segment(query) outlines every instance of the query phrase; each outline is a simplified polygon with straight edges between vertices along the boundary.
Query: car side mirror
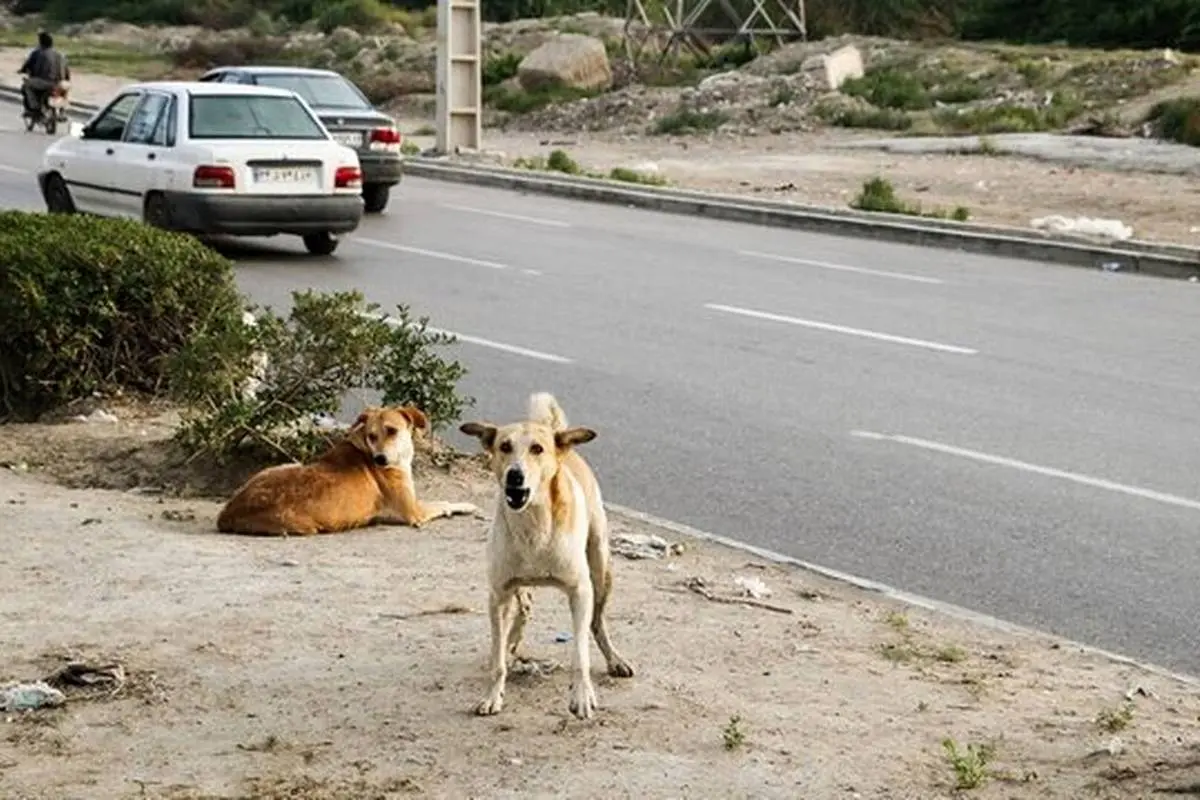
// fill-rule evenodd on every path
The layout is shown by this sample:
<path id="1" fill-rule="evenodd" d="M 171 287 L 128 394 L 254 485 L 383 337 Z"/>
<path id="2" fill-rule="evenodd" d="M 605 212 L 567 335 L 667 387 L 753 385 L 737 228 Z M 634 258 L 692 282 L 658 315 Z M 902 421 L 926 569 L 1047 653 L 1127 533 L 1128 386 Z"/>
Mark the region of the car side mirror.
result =
<path id="1" fill-rule="evenodd" d="M 78 129 L 78 134 L 79 138 L 84 139 L 88 139 L 92 137 L 93 133 L 93 128 L 89 125 L 83 125 Z"/>

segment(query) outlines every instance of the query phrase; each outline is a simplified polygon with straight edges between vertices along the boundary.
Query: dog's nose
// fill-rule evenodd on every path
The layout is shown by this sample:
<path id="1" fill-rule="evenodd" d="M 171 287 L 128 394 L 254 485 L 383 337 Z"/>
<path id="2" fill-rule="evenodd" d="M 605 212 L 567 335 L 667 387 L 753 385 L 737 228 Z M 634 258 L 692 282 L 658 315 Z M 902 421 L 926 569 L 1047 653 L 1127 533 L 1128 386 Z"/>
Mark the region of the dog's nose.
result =
<path id="1" fill-rule="evenodd" d="M 388 462 L 387 456 L 383 454 L 376 454 L 373 459 L 375 464 L 381 466 L 386 466 Z"/>
<path id="2" fill-rule="evenodd" d="M 524 485 L 524 474 L 519 468 L 510 468 L 505 475 L 505 485 L 511 487 L 520 487 Z"/>

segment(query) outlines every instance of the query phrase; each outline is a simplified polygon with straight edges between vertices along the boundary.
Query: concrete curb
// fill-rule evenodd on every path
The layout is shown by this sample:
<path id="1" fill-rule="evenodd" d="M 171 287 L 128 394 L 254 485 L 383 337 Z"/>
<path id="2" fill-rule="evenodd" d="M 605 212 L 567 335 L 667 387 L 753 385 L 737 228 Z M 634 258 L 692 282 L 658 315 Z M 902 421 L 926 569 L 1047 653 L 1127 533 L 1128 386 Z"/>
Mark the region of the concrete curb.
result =
<path id="1" fill-rule="evenodd" d="M 911 218 L 906 216 L 786 204 L 749 198 L 647 186 L 633 186 L 604 180 L 503 168 L 455 164 L 433 158 L 419 157 L 406 159 L 405 172 L 409 176 L 469 184 L 716 219 L 921 246 L 964 251 L 980 254 L 1179 279 L 1200 278 L 1200 249 L 1133 241 L 1110 246 L 1064 237 L 1052 237 L 1023 229 Z"/>
<path id="2" fill-rule="evenodd" d="M 750 198 L 660 187 L 625 185 L 607 180 L 494 167 L 454 164 L 440 158 L 414 157 L 405 160 L 406 175 L 671 213 L 853 237 L 1088 268 L 1109 269 L 1167 278 L 1200 280 L 1200 249 L 1132 240 L 1111 246 L 1072 237 L 1053 237 L 1024 229 L 967 223 L 781 203 Z M 89 118 L 100 109 L 93 104 L 71 101 L 69 111 L 73 116 Z M 20 103 L 21 89 L 0 84 L 0 100 Z"/>
<path id="3" fill-rule="evenodd" d="M 604 507 L 615 516 L 668 531 L 674 534 L 719 545 L 775 563 L 790 566 L 835 582 L 878 595 L 899 603 L 1005 633 L 1037 638 L 1063 649 L 1070 649 L 1117 664 L 1137 669 L 1194 688 L 1200 688 L 1200 677 L 1181 673 L 1127 656 L 970 610 L 962 607 L 903 591 L 881 583 L 801 560 L 780 553 L 608 502 Z"/>

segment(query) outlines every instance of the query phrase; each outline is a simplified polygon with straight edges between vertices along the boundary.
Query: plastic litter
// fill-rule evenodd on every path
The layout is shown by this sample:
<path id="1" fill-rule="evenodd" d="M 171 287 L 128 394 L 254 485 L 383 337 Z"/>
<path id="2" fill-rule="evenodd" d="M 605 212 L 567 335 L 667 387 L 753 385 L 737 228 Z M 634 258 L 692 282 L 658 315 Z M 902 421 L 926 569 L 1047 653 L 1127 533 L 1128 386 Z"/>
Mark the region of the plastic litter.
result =
<path id="1" fill-rule="evenodd" d="M 67 701 L 64 694 L 43 681 L 29 683 L 13 684 L 0 690 L 0 711 L 30 711 L 44 708 L 61 706 Z"/>
<path id="2" fill-rule="evenodd" d="M 1058 215 L 1052 215 L 1034 219 L 1030 222 L 1033 228 L 1063 234 L 1073 234 L 1107 239 L 1124 240 L 1132 238 L 1134 229 L 1119 220 L 1083 217 L 1069 218 Z"/>
<path id="3" fill-rule="evenodd" d="M 672 543 L 656 535 L 649 534 L 617 533 L 612 537 L 611 548 L 613 552 L 632 560 L 647 559 L 659 559 L 669 555 L 677 555 L 683 552 L 683 546 L 679 543 Z"/>

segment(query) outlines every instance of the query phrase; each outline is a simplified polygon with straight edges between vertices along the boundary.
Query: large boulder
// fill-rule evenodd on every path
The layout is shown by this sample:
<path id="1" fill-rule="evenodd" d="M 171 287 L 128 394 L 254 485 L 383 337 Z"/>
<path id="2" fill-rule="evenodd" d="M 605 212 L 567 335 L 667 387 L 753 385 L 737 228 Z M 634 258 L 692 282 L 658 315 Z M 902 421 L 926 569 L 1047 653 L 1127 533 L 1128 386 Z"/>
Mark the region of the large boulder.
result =
<path id="1" fill-rule="evenodd" d="M 826 54 L 811 56 L 804 61 L 801 67 L 803 72 L 813 78 L 817 86 L 823 91 L 837 91 L 846 80 L 864 77 L 863 58 L 858 48 L 852 45 L 846 45 Z"/>
<path id="2" fill-rule="evenodd" d="M 612 72 L 604 43 L 593 37 L 577 34 L 559 34 L 543 43 L 524 58 L 518 68 L 517 78 L 525 91 L 536 91 L 559 88 L 593 91 L 605 89 L 612 85 Z"/>

